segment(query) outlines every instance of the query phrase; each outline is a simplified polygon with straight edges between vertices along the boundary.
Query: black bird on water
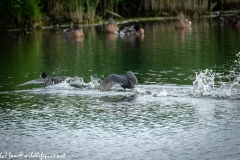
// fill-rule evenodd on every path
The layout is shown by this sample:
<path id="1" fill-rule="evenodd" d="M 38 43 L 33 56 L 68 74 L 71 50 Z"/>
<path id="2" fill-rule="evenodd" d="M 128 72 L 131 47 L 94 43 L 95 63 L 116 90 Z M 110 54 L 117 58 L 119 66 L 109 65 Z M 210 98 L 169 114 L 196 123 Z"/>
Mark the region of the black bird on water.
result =
<path id="1" fill-rule="evenodd" d="M 129 89 L 135 88 L 135 85 L 139 84 L 138 83 L 138 81 L 136 77 L 133 72 L 129 71 L 128 70 L 127 74 L 118 75 L 116 74 L 112 74 L 107 77 L 100 85 L 99 88 L 100 91 L 106 91 L 108 90 L 113 86 L 118 83 L 122 85 L 121 86 L 125 91 L 127 87 Z"/>
<path id="2" fill-rule="evenodd" d="M 51 85 L 60 83 L 65 82 L 63 81 L 70 79 L 67 77 L 62 76 L 54 77 L 47 77 L 47 74 L 43 72 L 42 74 L 41 72 L 40 79 L 41 77 L 44 84 L 44 85 L 48 86 L 46 85 Z"/>
<path id="3" fill-rule="evenodd" d="M 21 86 L 31 84 L 44 84 L 45 86 L 52 85 L 56 84 L 61 83 L 70 79 L 69 77 L 60 76 L 56 77 L 48 77 L 46 73 L 43 72 L 43 74 L 42 72 L 39 79 L 32 80 L 25 83 L 18 85 Z"/>

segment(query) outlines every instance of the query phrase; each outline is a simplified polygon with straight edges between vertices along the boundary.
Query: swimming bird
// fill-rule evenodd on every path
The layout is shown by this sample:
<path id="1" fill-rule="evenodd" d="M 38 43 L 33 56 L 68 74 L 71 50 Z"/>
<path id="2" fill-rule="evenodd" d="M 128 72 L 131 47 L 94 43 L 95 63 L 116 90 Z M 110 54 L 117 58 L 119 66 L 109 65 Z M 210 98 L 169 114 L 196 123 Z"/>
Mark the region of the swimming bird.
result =
<path id="1" fill-rule="evenodd" d="M 105 27 L 105 31 L 108 33 L 115 33 L 119 31 L 119 29 L 117 25 L 113 19 L 111 18 L 109 18 L 108 21 L 107 25 Z"/>
<path id="2" fill-rule="evenodd" d="M 240 19 L 240 16 L 238 15 L 229 15 L 231 16 L 226 16 L 220 17 L 220 18 L 229 23 L 234 23 L 235 21 Z"/>
<path id="3" fill-rule="evenodd" d="M 44 82 L 44 85 L 51 85 L 61 83 L 65 81 L 71 79 L 68 77 L 62 76 L 52 77 L 48 77 L 46 73 L 44 71 L 42 74 L 41 72 L 40 78 L 42 78 Z"/>
<path id="4" fill-rule="evenodd" d="M 19 85 L 20 86 L 31 84 L 44 84 L 45 86 L 52 85 L 56 84 L 61 83 L 63 82 L 72 79 L 69 77 L 60 76 L 54 77 L 48 77 L 46 73 L 43 72 L 43 74 L 42 72 L 39 79 L 32 80 Z"/>
<path id="5" fill-rule="evenodd" d="M 129 89 L 135 88 L 135 85 L 139 84 L 138 83 L 138 81 L 136 77 L 133 72 L 129 71 L 125 74 L 120 75 L 114 74 L 109 75 L 100 85 L 99 88 L 100 91 L 106 91 L 110 89 L 110 88 L 116 84 L 121 84 L 121 86 L 125 91 L 127 87 Z"/>
<path id="6" fill-rule="evenodd" d="M 234 16 L 229 16 L 221 17 L 221 19 L 222 19 L 232 26 L 233 28 L 240 29 L 240 16 L 238 15 L 232 15 Z"/>
<path id="7" fill-rule="evenodd" d="M 235 20 L 230 23 L 230 24 L 232 27 L 233 28 L 238 30 L 239 28 L 240 30 L 240 18 L 236 18 Z"/>
<path id="8" fill-rule="evenodd" d="M 234 23 L 233 24 L 234 27 L 238 29 L 240 29 L 240 19 L 236 19 Z"/>
<path id="9" fill-rule="evenodd" d="M 144 29 L 142 28 L 137 24 L 133 25 L 129 27 L 125 27 L 124 29 L 118 31 L 118 34 L 125 36 L 144 36 Z"/>
<path id="10" fill-rule="evenodd" d="M 84 37 L 84 34 L 82 28 L 81 28 L 77 26 L 72 27 L 74 28 L 66 29 L 64 31 L 65 35 L 69 37 L 75 38 L 80 37 Z"/>
<path id="11" fill-rule="evenodd" d="M 191 21 L 187 20 L 189 19 L 184 19 L 184 17 L 183 13 L 179 13 L 178 18 L 180 19 L 178 20 L 180 21 L 176 22 L 175 27 L 176 29 L 180 29 L 189 28 L 191 25 Z"/>
<path id="12" fill-rule="evenodd" d="M 82 43 L 84 39 L 84 35 L 83 31 L 80 27 L 76 26 L 72 27 L 74 28 L 66 29 L 64 31 L 66 40 L 70 42 L 78 43 Z"/>

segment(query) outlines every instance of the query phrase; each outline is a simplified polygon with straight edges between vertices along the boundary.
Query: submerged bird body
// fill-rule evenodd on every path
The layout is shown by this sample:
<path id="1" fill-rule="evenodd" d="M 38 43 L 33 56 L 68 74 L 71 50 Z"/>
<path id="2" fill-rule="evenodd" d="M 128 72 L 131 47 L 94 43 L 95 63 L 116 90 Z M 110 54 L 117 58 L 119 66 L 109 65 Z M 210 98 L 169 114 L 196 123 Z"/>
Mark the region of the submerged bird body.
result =
<path id="1" fill-rule="evenodd" d="M 64 30 L 64 32 L 66 35 L 67 36 L 73 38 L 84 37 L 84 35 L 83 30 L 79 27 L 75 27 L 77 26 L 73 27 L 74 28 Z"/>
<path id="2" fill-rule="evenodd" d="M 230 16 L 220 17 L 234 28 L 239 29 L 240 29 L 240 16 L 238 15 L 239 16 L 233 15 L 235 16 Z"/>
<path id="3" fill-rule="evenodd" d="M 76 26 L 74 27 L 69 29 L 65 29 L 64 32 L 66 40 L 70 42 L 78 43 L 82 43 L 84 39 L 84 34 L 82 29 Z"/>
<path id="4" fill-rule="evenodd" d="M 128 70 L 127 74 L 118 75 L 116 74 L 112 74 L 110 75 L 100 84 L 99 89 L 101 91 L 106 91 L 110 89 L 110 88 L 116 84 L 121 84 L 121 87 L 124 89 L 128 88 L 129 89 L 135 88 L 135 85 L 139 84 L 138 83 L 137 79 L 133 72 L 129 71 Z"/>
<path id="5" fill-rule="evenodd" d="M 236 19 L 233 25 L 235 27 L 239 29 L 240 29 L 240 19 Z"/>
<path id="6" fill-rule="evenodd" d="M 232 16 L 228 16 L 220 17 L 227 22 L 232 23 L 233 23 L 237 20 L 240 20 L 240 16 L 238 15 L 230 15 Z"/>
<path id="7" fill-rule="evenodd" d="M 189 19 L 184 19 L 184 17 L 183 13 L 181 13 L 177 16 L 179 17 L 179 21 L 175 24 L 175 28 L 177 29 L 181 29 L 188 28 L 191 26 L 191 21 L 187 20 Z"/>

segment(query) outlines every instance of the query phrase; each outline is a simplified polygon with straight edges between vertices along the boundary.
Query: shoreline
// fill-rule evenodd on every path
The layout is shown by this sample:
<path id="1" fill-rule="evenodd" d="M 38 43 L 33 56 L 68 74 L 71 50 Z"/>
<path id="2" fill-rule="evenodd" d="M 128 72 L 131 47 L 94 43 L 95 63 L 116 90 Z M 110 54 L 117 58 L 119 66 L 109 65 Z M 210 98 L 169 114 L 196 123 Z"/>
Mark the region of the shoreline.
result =
<path id="1" fill-rule="evenodd" d="M 131 18 L 117 19 L 115 20 L 116 24 L 124 24 L 134 22 L 145 21 L 164 20 L 177 19 L 177 17 L 175 16 L 163 16 L 161 17 L 147 17 Z M 0 31 L 7 31 L 11 32 L 18 31 L 37 30 L 44 30 L 58 28 L 65 28 L 73 26 L 73 22 L 69 23 L 65 23 L 60 25 L 59 24 L 55 25 L 44 26 L 38 27 L 18 28 L 2 29 L 0 29 Z M 214 18 L 223 16 L 227 16 L 236 15 L 240 10 L 229 10 L 227 11 L 214 11 L 209 14 L 204 14 L 199 16 L 198 18 Z M 96 26 L 105 25 L 107 22 L 107 20 L 100 20 L 99 23 L 87 24 L 74 24 L 80 27 Z M 105 22 L 102 22 L 103 21 Z"/>

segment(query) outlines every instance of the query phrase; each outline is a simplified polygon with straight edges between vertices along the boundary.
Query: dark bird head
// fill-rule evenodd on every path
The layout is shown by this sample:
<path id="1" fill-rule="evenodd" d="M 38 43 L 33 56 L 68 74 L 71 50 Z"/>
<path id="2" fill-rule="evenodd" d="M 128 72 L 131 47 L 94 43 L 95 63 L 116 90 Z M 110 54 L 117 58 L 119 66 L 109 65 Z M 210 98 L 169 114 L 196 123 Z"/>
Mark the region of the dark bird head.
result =
<path id="1" fill-rule="evenodd" d="M 136 25 L 135 23 L 134 28 L 137 33 L 140 29 L 140 26 L 137 24 Z"/>
<path id="2" fill-rule="evenodd" d="M 42 73 L 41 73 L 40 77 L 45 79 L 47 76 L 48 75 L 44 72 Z"/>
<path id="3" fill-rule="evenodd" d="M 79 30 L 80 28 L 80 27 L 75 25 L 73 28 L 73 30 Z"/>

